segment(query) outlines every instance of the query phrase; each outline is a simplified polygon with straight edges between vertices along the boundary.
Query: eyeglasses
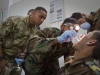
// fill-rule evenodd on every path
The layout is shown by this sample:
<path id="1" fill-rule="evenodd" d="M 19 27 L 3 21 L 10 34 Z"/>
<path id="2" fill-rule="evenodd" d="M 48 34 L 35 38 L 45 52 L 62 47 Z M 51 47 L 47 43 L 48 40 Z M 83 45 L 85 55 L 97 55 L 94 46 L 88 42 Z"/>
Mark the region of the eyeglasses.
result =
<path id="1" fill-rule="evenodd" d="M 63 24 L 66 26 L 70 26 L 70 29 L 73 30 L 73 29 L 78 30 L 80 29 L 80 26 L 78 24 L 68 23 Z"/>

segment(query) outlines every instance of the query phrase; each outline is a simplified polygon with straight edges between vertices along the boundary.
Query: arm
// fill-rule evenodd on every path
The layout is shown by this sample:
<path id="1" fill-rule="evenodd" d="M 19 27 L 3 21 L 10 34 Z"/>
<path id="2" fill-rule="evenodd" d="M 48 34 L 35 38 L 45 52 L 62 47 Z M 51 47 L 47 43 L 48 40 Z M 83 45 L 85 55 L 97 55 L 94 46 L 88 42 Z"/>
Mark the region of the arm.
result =
<path id="1" fill-rule="evenodd" d="M 49 52 L 52 48 L 52 46 L 56 45 L 55 46 L 59 43 L 58 42 L 56 38 L 56 37 L 60 35 L 60 30 L 56 28 L 44 28 L 43 30 L 39 30 L 36 34 L 38 35 L 36 35 L 31 39 L 29 41 L 27 46 L 27 50 L 32 53 L 45 53 Z M 35 49 L 37 50 L 32 50 Z"/>
<path id="2" fill-rule="evenodd" d="M 65 33 L 60 36 L 56 34 L 57 32 L 57 31 L 52 33 L 52 30 L 50 29 L 48 30 L 47 28 L 46 31 L 42 30 L 41 29 L 38 33 L 37 31 L 37 35 L 34 36 L 29 42 L 27 46 L 28 49 L 27 50 L 31 53 L 49 53 L 49 54 L 58 50 L 58 48 L 61 49 L 62 43 L 65 42 L 66 42 L 66 38 L 69 37 L 70 38 L 68 42 L 69 42 L 71 38 L 72 41 L 73 33 L 75 32 L 71 31 L 72 32 L 68 31 L 67 34 L 68 35 L 64 35 L 67 33 L 65 32 L 63 32 Z M 65 48 L 67 46 L 66 44 Z M 57 36 L 54 36 L 55 35 Z"/>
<path id="3" fill-rule="evenodd" d="M 1 41 L 6 38 L 7 34 L 8 36 L 11 31 L 12 21 L 11 23 L 11 18 L 9 18 L 4 22 L 3 22 L 1 27 L 0 30 L 0 56 L 4 56 L 2 52 L 3 52 L 2 49 L 2 45 L 3 45 L 5 44 Z M 8 68 L 8 65 L 5 59 L 3 58 L 4 59 L 0 60 L 0 70 L 1 68 L 0 72 L 1 70 L 4 74 L 4 71 L 3 71 L 6 65 Z"/>

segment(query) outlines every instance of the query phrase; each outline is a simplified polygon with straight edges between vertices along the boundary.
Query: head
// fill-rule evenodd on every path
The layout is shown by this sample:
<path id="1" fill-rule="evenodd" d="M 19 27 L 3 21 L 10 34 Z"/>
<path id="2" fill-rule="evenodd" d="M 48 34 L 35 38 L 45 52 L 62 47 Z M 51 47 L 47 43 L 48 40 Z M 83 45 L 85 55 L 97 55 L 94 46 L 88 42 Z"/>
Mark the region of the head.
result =
<path id="1" fill-rule="evenodd" d="M 73 29 L 74 30 L 77 32 L 77 30 L 78 32 L 77 27 L 79 27 L 78 21 L 76 19 L 72 18 L 66 18 L 63 22 L 61 26 L 60 25 L 61 32 L 65 32 L 64 31 Z"/>
<path id="2" fill-rule="evenodd" d="M 89 57 L 93 57 L 95 59 L 100 59 L 100 31 L 92 31 L 94 32 L 90 32 L 85 36 L 77 43 L 72 47 L 77 51 L 75 52 L 86 52 L 84 54 L 88 55 Z"/>
<path id="3" fill-rule="evenodd" d="M 80 24 L 84 23 L 85 21 L 84 17 L 81 16 L 83 15 L 79 12 L 76 12 L 72 14 L 71 17 L 72 18 L 74 18 L 78 20 Z"/>
<path id="4" fill-rule="evenodd" d="M 97 40 L 96 44 L 92 52 L 93 58 L 98 59 L 100 59 L 100 31 L 96 32 L 93 34 L 92 40 L 93 39 Z"/>
<path id="5" fill-rule="evenodd" d="M 27 14 L 27 15 L 32 16 L 32 14 L 35 10 L 34 9 L 30 9 Z"/>
<path id="6" fill-rule="evenodd" d="M 39 26 L 40 25 L 43 23 L 47 16 L 47 12 L 45 8 L 41 7 L 36 7 L 34 10 L 34 12 L 32 12 L 32 16 L 30 18 L 30 25 L 35 25 Z"/>

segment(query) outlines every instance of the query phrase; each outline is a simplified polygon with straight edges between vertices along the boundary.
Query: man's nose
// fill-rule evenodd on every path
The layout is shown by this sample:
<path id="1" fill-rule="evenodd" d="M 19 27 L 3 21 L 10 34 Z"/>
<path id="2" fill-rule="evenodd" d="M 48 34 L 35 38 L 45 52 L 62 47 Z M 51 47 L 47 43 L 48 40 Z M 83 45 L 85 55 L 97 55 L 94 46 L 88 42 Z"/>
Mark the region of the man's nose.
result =
<path id="1" fill-rule="evenodd" d="M 42 22 L 45 20 L 42 18 L 41 21 Z"/>

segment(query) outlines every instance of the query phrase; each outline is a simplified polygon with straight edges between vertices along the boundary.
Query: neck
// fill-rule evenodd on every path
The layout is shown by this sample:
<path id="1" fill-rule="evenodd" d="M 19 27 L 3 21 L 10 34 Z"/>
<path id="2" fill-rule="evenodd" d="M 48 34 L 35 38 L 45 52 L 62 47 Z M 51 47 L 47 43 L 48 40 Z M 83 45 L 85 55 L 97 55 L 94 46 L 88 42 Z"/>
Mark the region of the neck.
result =
<path id="1" fill-rule="evenodd" d="M 35 25 L 34 21 L 32 17 L 29 17 L 29 27 L 31 27 L 35 26 Z"/>
<path id="2" fill-rule="evenodd" d="M 80 51 L 78 51 L 74 54 L 75 60 L 80 59 L 88 58 L 91 57 L 91 52 L 82 50 Z"/>

